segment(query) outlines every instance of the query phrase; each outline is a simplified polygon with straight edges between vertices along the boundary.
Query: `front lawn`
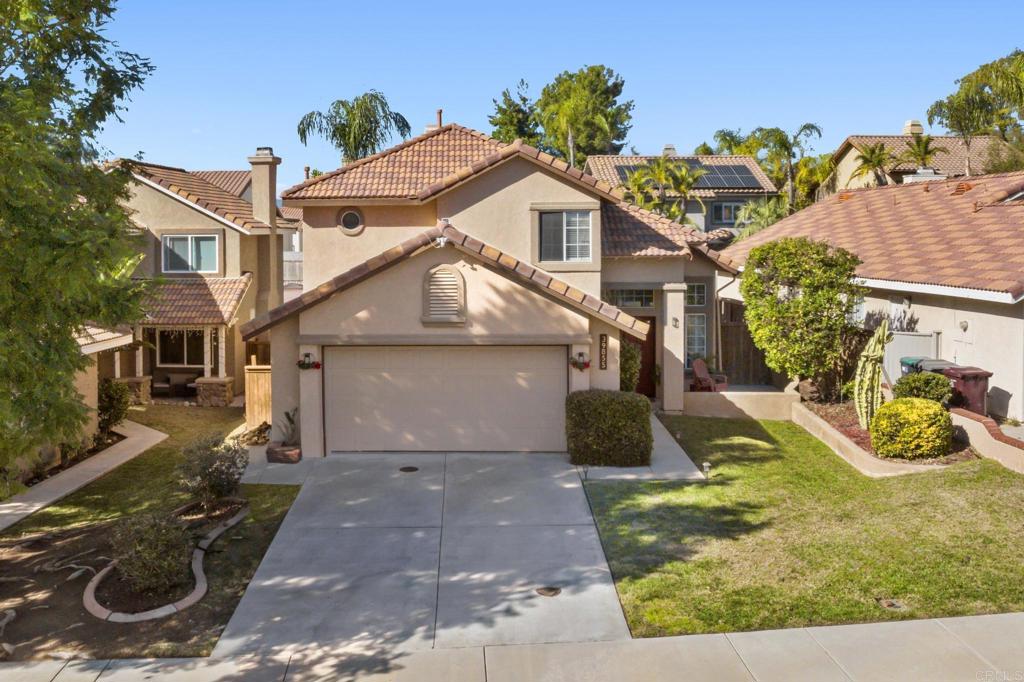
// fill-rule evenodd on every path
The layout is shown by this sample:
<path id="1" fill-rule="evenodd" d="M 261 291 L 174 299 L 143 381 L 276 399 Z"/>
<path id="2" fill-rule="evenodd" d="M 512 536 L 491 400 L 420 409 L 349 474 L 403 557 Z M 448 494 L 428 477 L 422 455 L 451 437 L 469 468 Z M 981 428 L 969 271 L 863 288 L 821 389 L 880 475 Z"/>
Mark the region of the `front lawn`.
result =
<path id="1" fill-rule="evenodd" d="M 4 632 L 4 640 L 16 646 L 12 659 L 24 659 L 66 654 L 93 658 L 208 655 L 236 606 L 298 490 L 298 486 L 243 485 L 241 495 L 250 501 L 250 515 L 215 542 L 204 563 L 210 591 L 198 604 L 172 617 L 136 624 L 105 623 L 88 614 L 81 605 L 82 592 L 92 573 L 84 572 L 67 582 L 76 569 L 60 567 L 65 561 L 98 569 L 107 563 L 101 556 L 109 556 L 107 537 L 110 522 L 138 512 L 168 512 L 188 501 L 176 482 L 175 468 L 181 460 L 180 447 L 197 437 L 213 433 L 225 435 L 244 421 L 241 408 L 202 408 L 167 405 L 154 405 L 131 410 L 128 418 L 169 434 L 168 439 L 47 509 L 35 513 L 0 536 L 0 561 L 5 579 L 0 584 L 0 611 L 13 608 L 18 614 Z"/>
<path id="2" fill-rule="evenodd" d="M 643 637 L 1016 611 L 1024 609 L 1024 478 L 989 460 L 964 461 L 940 471 L 877 480 L 864 477 L 797 425 L 785 422 L 663 416 L 663 421 L 698 465 L 706 461 L 713 465 L 710 483 L 628 482 L 588 482 L 586 486 L 632 635 Z M 897 600 L 903 610 L 883 609 L 878 600 Z"/>

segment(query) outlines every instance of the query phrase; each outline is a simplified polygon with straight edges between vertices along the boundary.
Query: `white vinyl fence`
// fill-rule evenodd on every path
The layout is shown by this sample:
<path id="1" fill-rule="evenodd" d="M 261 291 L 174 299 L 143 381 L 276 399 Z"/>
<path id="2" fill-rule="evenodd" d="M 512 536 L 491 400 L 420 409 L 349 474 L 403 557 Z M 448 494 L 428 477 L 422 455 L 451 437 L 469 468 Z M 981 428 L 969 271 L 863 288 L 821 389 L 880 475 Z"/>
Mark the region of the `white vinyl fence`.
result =
<path id="1" fill-rule="evenodd" d="M 887 383 L 897 381 L 901 375 L 900 358 L 910 356 L 916 356 L 934 358 L 940 358 L 940 340 L 941 332 L 893 332 L 893 340 L 886 346 L 884 358 L 884 369 L 888 377 Z"/>

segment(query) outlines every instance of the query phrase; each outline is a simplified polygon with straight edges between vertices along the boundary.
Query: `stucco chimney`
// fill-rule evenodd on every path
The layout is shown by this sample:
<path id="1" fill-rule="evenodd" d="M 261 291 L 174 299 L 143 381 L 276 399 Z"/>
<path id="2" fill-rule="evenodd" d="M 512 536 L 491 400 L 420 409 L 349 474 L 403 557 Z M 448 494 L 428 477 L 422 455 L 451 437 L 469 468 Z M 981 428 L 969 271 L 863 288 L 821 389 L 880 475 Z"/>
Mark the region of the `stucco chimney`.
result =
<path id="1" fill-rule="evenodd" d="M 922 124 L 919 120 L 913 119 L 905 121 L 903 128 L 903 135 L 921 135 L 925 132 Z"/>
<path id="2" fill-rule="evenodd" d="M 251 188 L 253 212 L 253 218 L 271 227 L 266 243 L 267 258 L 266 279 L 258 272 L 258 299 L 265 299 L 266 310 L 282 304 L 282 258 L 280 241 L 276 229 L 277 208 L 276 181 L 277 166 L 281 163 L 281 159 L 275 156 L 271 147 L 258 147 L 254 155 L 247 158 L 251 166 Z"/>
<path id="3" fill-rule="evenodd" d="M 436 109 L 436 119 L 434 123 L 428 124 L 425 128 L 424 132 L 430 132 L 438 129 L 443 126 L 443 109 Z"/>
<path id="4" fill-rule="evenodd" d="M 662 155 L 667 157 L 676 156 L 678 155 L 677 151 L 673 143 L 668 143 L 663 146 Z"/>

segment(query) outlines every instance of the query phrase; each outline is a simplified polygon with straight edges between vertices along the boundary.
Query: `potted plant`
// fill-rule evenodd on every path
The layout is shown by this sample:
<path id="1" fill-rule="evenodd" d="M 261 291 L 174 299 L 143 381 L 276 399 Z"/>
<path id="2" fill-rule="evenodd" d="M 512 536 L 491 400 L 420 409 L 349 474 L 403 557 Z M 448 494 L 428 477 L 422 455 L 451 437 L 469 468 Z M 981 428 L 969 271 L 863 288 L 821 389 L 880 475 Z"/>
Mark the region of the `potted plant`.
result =
<path id="1" fill-rule="evenodd" d="M 299 439 L 299 427 L 297 419 L 298 407 L 284 413 L 284 419 L 279 425 L 283 440 L 268 443 L 266 451 L 267 461 L 273 463 L 296 463 L 301 460 L 301 451 Z"/>

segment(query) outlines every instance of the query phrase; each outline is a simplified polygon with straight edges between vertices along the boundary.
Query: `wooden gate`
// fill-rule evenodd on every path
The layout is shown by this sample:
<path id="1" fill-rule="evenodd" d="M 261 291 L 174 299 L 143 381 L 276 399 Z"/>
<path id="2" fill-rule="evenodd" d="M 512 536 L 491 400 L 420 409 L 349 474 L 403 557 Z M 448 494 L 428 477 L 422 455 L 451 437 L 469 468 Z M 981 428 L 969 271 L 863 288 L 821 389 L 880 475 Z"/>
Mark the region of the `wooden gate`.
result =
<path id="1" fill-rule="evenodd" d="M 720 321 L 721 345 L 722 360 L 721 369 L 727 376 L 729 385 L 768 385 L 772 383 L 772 373 L 765 363 L 763 352 L 755 346 L 743 316 L 744 306 L 738 302 L 723 300 Z"/>
<path id="2" fill-rule="evenodd" d="M 271 408 L 271 367 L 267 365 L 247 365 L 245 369 L 245 387 L 246 429 L 252 429 L 265 422 L 271 424 L 272 415 Z"/>

